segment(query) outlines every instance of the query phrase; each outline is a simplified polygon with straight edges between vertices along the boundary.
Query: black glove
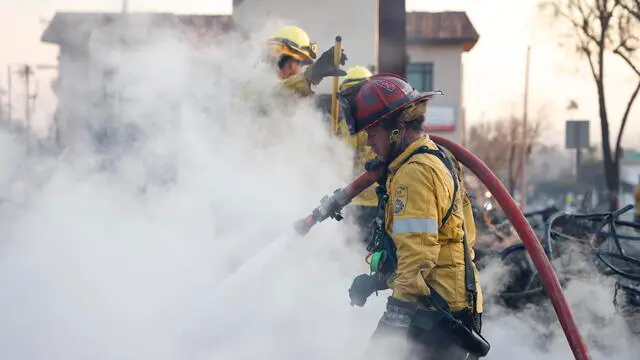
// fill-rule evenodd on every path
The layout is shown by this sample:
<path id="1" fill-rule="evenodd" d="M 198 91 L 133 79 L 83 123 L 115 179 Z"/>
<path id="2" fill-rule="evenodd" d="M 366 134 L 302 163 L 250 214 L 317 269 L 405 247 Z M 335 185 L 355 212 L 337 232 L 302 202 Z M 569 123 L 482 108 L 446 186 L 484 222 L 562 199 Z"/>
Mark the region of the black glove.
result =
<path id="1" fill-rule="evenodd" d="M 320 83 L 323 78 L 335 76 L 345 76 L 346 74 L 345 70 L 340 69 L 334 65 L 334 48 L 333 46 L 326 51 L 318 58 L 316 62 L 307 67 L 305 74 L 310 83 L 317 85 Z M 341 52 L 340 65 L 344 65 L 348 59 L 343 50 Z"/>
<path id="2" fill-rule="evenodd" d="M 388 288 L 385 280 L 375 275 L 371 275 L 361 274 L 354 279 L 349 290 L 349 294 L 351 301 L 351 306 L 355 305 L 360 307 L 364 306 L 368 297 L 377 290 L 384 290 Z"/>

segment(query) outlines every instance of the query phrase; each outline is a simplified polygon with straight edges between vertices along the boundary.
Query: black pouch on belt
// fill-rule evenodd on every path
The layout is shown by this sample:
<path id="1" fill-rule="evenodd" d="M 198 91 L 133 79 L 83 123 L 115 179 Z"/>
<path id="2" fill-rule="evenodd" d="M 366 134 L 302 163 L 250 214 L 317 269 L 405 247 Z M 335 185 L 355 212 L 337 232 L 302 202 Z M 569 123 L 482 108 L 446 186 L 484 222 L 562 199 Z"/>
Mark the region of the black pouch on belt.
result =
<path id="1" fill-rule="evenodd" d="M 460 320 L 451 315 L 445 317 L 443 324 L 451 334 L 456 343 L 466 350 L 470 352 L 470 353 L 479 357 L 483 357 L 487 355 L 490 349 L 490 344 L 485 338 L 472 327 L 466 325 Z"/>
<path id="2" fill-rule="evenodd" d="M 451 312 L 447 303 L 430 285 L 431 295 L 420 299 L 423 304 L 437 310 L 425 312 L 417 311 L 412 321 L 412 325 L 428 330 L 433 330 L 436 325 L 443 331 L 450 335 L 452 341 L 470 353 L 478 357 L 483 357 L 487 355 L 490 349 L 490 343 L 474 328 L 473 321 L 471 316 L 468 324 L 459 319 Z"/>

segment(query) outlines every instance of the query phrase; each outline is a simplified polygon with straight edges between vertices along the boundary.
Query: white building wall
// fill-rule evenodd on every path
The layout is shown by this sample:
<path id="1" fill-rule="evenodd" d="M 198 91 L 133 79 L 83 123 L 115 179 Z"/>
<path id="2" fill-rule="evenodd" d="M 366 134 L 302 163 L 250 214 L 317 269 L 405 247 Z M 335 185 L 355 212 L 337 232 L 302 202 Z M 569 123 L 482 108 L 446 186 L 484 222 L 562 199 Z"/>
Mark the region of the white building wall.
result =
<path id="1" fill-rule="evenodd" d="M 463 50 L 461 45 L 441 46 L 409 45 L 408 50 L 409 58 L 411 63 L 433 63 L 433 84 L 434 90 L 441 90 L 446 94 L 443 96 L 438 96 L 432 101 L 427 113 L 427 124 L 442 123 L 453 122 L 454 127 L 453 131 L 432 132 L 432 133 L 446 138 L 458 143 L 462 143 L 463 129 L 464 123 L 463 118 L 464 116 L 462 102 L 462 58 Z"/>
<path id="2" fill-rule="evenodd" d="M 60 52 L 59 67 L 59 90 L 58 95 L 59 117 L 58 122 L 60 141 L 63 146 L 89 141 L 88 136 L 90 136 L 89 130 L 94 126 L 110 118 L 112 114 L 112 104 L 106 102 L 105 94 L 108 90 L 104 76 L 107 69 L 102 57 L 91 53 L 90 48 L 72 49 L 62 47 Z"/>
<path id="3" fill-rule="evenodd" d="M 62 47 L 60 53 L 59 64 L 58 95 L 58 105 L 60 112 L 60 116 L 57 124 L 59 128 L 60 140 L 63 146 L 75 142 L 79 134 L 82 123 L 91 112 L 91 102 L 87 101 L 90 96 L 92 86 L 90 66 L 89 61 L 86 55 L 70 49 Z"/>

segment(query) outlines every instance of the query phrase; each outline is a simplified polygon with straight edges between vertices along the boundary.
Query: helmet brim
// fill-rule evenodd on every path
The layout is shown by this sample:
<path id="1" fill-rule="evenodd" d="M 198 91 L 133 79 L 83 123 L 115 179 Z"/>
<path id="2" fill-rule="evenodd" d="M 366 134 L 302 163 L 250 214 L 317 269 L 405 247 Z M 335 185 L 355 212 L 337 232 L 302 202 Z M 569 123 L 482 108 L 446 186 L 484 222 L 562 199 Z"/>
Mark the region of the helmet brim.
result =
<path id="1" fill-rule="evenodd" d="M 385 119 L 398 115 L 403 111 L 413 106 L 421 103 L 430 101 L 434 96 L 443 94 L 442 91 L 433 91 L 429 92 L 418 92 L 413 99 L 383 114 L 373 121 L 364 126 L 359 126 L 351 111 L 345 111 L 344 118 L 349 131 L 350 135 L 354 135 L 375 126 Z M 357 92 L 358 89 L 364 81 L 362 82 L 350 87 L 339 93 L 341 100 L 345 102 L 348 109 L 352 109 L 350 105 L 350 101 Z"/>
<path id="2" fill-rule="evenodd" d="M 271 38 L 266 41 L 273 49 L 275 55 L 287 55 L 299 61 L 304 65 L 309 65 L 314 63 L 316 55 L 316 45 L 312 41 L 309 46 L 301 46 L 287 39 L 281 38 Z"/>
<path id="3" fill-rule="evenodd" d="M 442 93 L 438 91 L 434 91 L 430 92 L 426 92 L 418 93 L 415 98 L 409 101 L 402 105 L 397 107 L 390 111 L 382 115 L 377 119 L 358 130 L 358 132 L 364 131 L 379 124 L 383 119 L 390 118 L 400 114 L 403 111 L 410 108 L 412 106 L 425 102 L 427 102 L 437 95 L 441 95 Z"/>

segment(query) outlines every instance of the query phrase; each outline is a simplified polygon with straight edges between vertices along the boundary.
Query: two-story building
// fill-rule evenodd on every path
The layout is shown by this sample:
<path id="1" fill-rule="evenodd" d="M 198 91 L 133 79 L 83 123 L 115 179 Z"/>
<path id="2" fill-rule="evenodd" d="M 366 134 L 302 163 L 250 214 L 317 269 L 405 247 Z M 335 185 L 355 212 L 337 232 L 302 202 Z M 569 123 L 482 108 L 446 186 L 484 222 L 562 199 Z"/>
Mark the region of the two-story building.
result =
<path id="1" fill-rule="evenodd" d="M 121 13 L 57 12 L 41 36 L 42 42 L 59 45 L 59 72 L 54 88 L 58 102 L 55 114 L 56 136 L 59 145 L 65 147 L 74 142 L 80 137 L 91 135 L 93 143 L 99 143 L 112 136 L 117 127 L 110 128 L 109 123 L 121 120 L 122 109 L 130 102 L 136 100 L 123 97 L 119 88 L 123 84 L 113 79 L 116 75 L 113 63 L 118 62 L 121 53 L 138 51 L 140 45 L 144 46 L 151 34 L 171 28 L 184 37 L 184 41 L 194 41 L 210 39 L 232 28 L 230 18 L 205 15 L 178 15 L 166 13 L 130 13 L 125 16 Z"/>
<path id="2" fill-rule="evenodd" d="M 408 63 L 406 76 L 409 82 L 420 91 L 443 90 L 445 95 L 434 99 L 432 103 L 428 108 L 427 121 L 424 126 L 427 132 L 441 135 L 459 143 L 463 143 L 465 134 L 465 112 L 463 96 L 463 54 L 471 50 L 478 41 L 479 36 L 465 12 L 409 12 L 407 16 L 407 43 Z"/>
<path id="3" fill-rule="evenodd" d="M 127 14 L 127 24 L 135 23 L 138 32 L 143 22 L 148 31 L 153 31 L 153 27 L 172 25 L 193 30 L 202 37 L 211 37 L 234 28 L 241 28 L 248 31 L 261 29 L 269 15 L 276 15 L 304 28 L 317 43 L 320 51 L 330 47 L 338 33 L 342 36 L 345 50 L 349 55 L 347 66 L 360 65 L 376 69 L 379 57 L 378 8 L 371 0 L 340 1 L 340 11 L 325 14 L 327 5 L 317 9 L 311 0 L 300 0 L 292 3 L 286 0 L 234 0 L 234 15 Z M 437 89 L 443 90 L 446 95 L 435 99 L 429 107 L 425 130 L 448 138 L 457 142 L 464 143 L 465 116 L 463 95 L 463 54 L 473 48 L 479 37 L 465 12 L 408 12 L 406 18 L 406 77 L 418 90 L 425 91 Z M 112 43 L 115 50 L 121 45 L 116 34 L 126 30 L 123 14 L 85 13 L 57 13 L 42 35 L 42 42 L 59 45 L 59 78 L 56 91 L 58 97 L 57 124 L 60 141 L 63 145 L 73 140 L 74 128 L 84 126 L 77 122 L 86 120 L 86 115 L 94 106 L 108 106 L 116 113 L 119 103 L 114 91 L 109 88 L 109 69 L 97 69 L 92 66 L 92 52 L 88 42 L 98 36 Z M 319 94 L 329 94 L 331 82 L 327 81 L 318 90 Z M 87 99 L 87 94 L 93 94 L 93 103 L 77 102 L 78 98 Z M 144 41 L 144 34 L 138 34 L 135 41 Z M 80 83 L 69 79 L 87 79 Z M 109 111 L 96 112 L 108 116 Z"/>

